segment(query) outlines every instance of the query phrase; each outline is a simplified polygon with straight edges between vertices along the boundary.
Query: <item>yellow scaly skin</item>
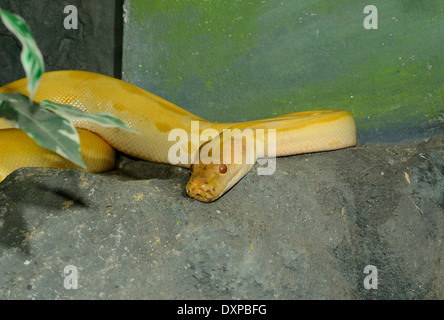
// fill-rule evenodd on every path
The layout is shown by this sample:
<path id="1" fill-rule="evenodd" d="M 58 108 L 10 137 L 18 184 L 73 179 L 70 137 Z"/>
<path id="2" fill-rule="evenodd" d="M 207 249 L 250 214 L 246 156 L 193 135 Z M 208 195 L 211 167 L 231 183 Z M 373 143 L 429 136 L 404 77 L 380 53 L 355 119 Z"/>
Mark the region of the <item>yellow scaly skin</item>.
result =
<path id="1" fill-rule="evenodd" d="M 107 112 L 113 114 L 141 134 L 138 135 L 118 128 L 105 128 L 86 121 L 74 122 L 80 133 L 82 154 L 88 172 L 103 172 L 111 169 L 114 164 L 114 149 L 138 158 L 149 161 L 169 164 L 168 152 L 173 145 L 177 145 L 177 141 L 168 141 L 168 134 L 173 129 L 184 129 L 188 134 L 188 142 L 180 147 L 190 152 L 201 147 L 207 141 L 199 141 L 197 146 L 190 135 L 192 121 L 199 121 L 199 133 L 206 129 L 214 129 L 219 133 L 226 129 L 276 129 L 276 156 L 281 156 L 338 149 L 356 145 L 356 129 L 354 120 L 349 112 L 330 110 L 326 111 L 300 112 L 269 119 L 237 123 L 215 123 L 201 118 L 151 93 L 123 81 L 95 73 L 80 71 L 55 71 L 44 74 L 35 96 L 34 101 L 49 100 L 56 103 L 72 105 L 88 113 Z M 76 166 L 50 151 L 37 146 L 34 141 L 17 129 L 13 129 L 0 118 L 0 181 L 14 170 L 23 167 L 44 167 L 75 168 Z M 227 191 L 252 168 L 253 164 L 226 164 L 227 170 L 221 170 L 221 164 L 207 164 L 199 163 L 193 165 L 191 177 L 186 188 L 188 195 L 201 201 L 210 202 L 218 198 Z M 26 79 L 21 79 L 0 88 L 0 93 L 18 92 L 27 95 Z M 191 164 L 177 164 L 189 168 Z M 209 144 L 220 143 L 213 139 Z"/>

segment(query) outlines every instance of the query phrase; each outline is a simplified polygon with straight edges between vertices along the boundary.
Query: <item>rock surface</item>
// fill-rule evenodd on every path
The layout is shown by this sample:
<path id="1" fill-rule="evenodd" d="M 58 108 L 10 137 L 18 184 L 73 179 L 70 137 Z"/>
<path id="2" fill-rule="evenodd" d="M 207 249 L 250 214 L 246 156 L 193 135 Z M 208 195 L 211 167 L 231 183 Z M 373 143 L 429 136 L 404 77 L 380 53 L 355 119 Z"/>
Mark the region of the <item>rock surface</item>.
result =
<path id="1" fill-rule="evenodd" d="M 0 299 L 86 299 L 90 298 L 193 299 L 444 299 L 444 273 L 443 253 L 444 227 L 444 135 L 429 140 L 400 145 L 365 145 L 338 151 L 279 158 L 276 172 L 270 176 L 257 176 L 257 166 L 229 192 L 216 202 L 207 204 L 188 198 L 183 192 L 189 173 L 181 168 L 126 159 L 120 169 L 104 174 L 88 174 L 74 170 L 42 169 L 19 169 L 0 184 Z M 377 267 L 377 289 L 366 289 L 363 284 L 366 277 L 376 275 L 374 271 L 363 273 L 367 264 Z M 77 289 L 65 289 L 74 284 L 72 270 L 77 270 Z M 376 285 L 374 277 L 369 284 Z"/>

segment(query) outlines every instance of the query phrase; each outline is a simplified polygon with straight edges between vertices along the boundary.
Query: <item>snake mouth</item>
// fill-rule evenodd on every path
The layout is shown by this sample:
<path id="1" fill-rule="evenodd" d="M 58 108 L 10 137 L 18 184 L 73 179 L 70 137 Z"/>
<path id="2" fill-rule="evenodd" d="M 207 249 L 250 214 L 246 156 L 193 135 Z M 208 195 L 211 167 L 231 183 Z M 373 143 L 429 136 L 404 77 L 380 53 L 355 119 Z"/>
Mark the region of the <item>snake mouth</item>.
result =
<path id="1" fill-rule="evenodd" d="M 186 191 L 187 195 L 200 201 L 205 202 L 210 202 L 214 201 L 220 197 L 212 193 L 215 191 L 215 188 L 210 189 L 210 187 L 206 185 L 202 185 L 201 187 L 193 186 L 192 184 L 188 183 L 186 187 Z"/>

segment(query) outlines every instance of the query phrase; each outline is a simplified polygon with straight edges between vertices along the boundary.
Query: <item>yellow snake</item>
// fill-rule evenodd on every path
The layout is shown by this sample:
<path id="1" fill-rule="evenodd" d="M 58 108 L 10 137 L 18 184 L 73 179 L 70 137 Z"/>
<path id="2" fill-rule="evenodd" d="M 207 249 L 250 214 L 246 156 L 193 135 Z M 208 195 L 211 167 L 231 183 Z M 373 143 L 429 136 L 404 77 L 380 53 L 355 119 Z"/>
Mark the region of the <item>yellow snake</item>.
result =
<path id="1" fill-rule="evenodd" d="M 217 123 L 205 120 L 153 94 L 126 82 L 110 77 L 94 73 L 81 71 L 56 71 L 45 73 L 35 95 L 34 101 L 49 100 L 56 103 L 72 105 L 88 113 L 106 112 L 116 116 L 140 134 L 136 134 L 122 129 L 101 127 L 93 123 L 84 121 L 74 122 L 80 136 L 82 156 L 89 172 L 102 172 L 112 169 L 114 165 L 114 149 L 135 157 L 148 161 L 178 165 L 184 167 L 191 168 L 191 176 L 186 188 L 188 195 L 201 201 L 208 202 L 216 200 L 242 178 L 253 166 L 258 156 L 271 154 L 259 154 L 256 150 L 257 143 L 262 143 L 267 151 L 271 147 L 268 132 L 275 130 L 275 139 L 270 141 L 275 144 L 277 157 L 296 154 L 345 148 L 356 145 L 356 129 L 354 120 L 349 112 L 332 110 L 294 113 L 269 119 L 236 123 Z M 11 127 L 0 118 L 0 181 L 13 171 L 21 167 L 40 167 L 77 168 L 72 163 L 52 152 L 40 147 L 22 131 Z M 21 79 L 0 88 L 0 93 L 18 92 L 27 95 L 26 79 Z M 254 134 L 245 136 L 239 141 L 228 135 L 224 129 L 252 130 Z M 170 160 L 172 154 L 179 154 L 183 152 L 196 157 L 197 163 L 191 165 L 191 156 L 185 164 Z M 198 135 L 203 134 L 211 129 L 221 135 L 196 138 L 192 133 L 193 123 L 198 125 Z M 183 139 L 168 137 L 171 131 L 179 128 L 188 135 Z M 216 156 L 221 161 L 207 161 L 214 158 L 211 149 L 220 145 L 220 154 Z M 253 152 L 253 163 L 246 160 L 247 151 Z M 240 163 L 234 159 L 235 153 L 243 151 Z M 232 147 L 228 148 L 223 142 L 228 139 Z M 248 147 L 248 140 L 252 140 L 253 146 Z M 264 134 L 258 134 L 260 128 Z"/>

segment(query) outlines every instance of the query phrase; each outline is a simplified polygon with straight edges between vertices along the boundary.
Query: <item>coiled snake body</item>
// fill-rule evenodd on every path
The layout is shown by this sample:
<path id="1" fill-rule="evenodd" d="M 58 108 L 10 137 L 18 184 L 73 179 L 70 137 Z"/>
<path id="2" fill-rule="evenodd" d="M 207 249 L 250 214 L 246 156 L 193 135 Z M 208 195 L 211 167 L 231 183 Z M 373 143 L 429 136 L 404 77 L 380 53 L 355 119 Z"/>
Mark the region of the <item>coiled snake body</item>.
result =
<path id="1" fill-rule="evenodd" d="M 74 123 L 80 134 L 82 156 L 89 172 L 101 172 L 109 170 L 114 167 L 114 149 L 141 159 L 154 162 L 179 165 L 183 167 L 191 168 L 191 177 L 186 187 L 188 195 L 202 201 L 208 202 L 217 199 L 242 178 L 253 166 L 258 155 L 256 147 L 260 141 L 268 151 L 270 141 L 268 133 L 272 129 L 276 129 L 274 141 L 277 157 L 296 154 L 345 148 L 356 144 L 356 129 L 354 120 L 349 112 L 332 110 L 294 113 L 269 119 L 237 123 L 215 123 L 201 118 L 155 95 L 123 81 L 95 73 L 80 71 L 55 71 L 44 74 L 35 96 L 34 101 L 49 100 L 56 103 L 72 105 L 88 113 L 107 112 L 116 116 L 139 133 L 137 134 L 117 128 L 106 128 L 87 121 L 79 121 Z M 0 118 L 0 181 L 15 169 L 22 167 L 47 167 L 70 168 L 76 167 L 72 163 L 50 151 L 40 147 L 22 131 L 11 127 Z M 252 130 L 253 134 L 236 142 L 231 136 L 229 144 L 233 147 L 225 147 L 224 129 Z M 26 79 L 21 79 L 0 88 L 0 93 L 18 92 L 27 95 Z M 197 157 L 197 163 L 171 161 L 171 149 Z M 220 135 L 209 140 L 202 139 L 193 139 L 192 132 L 193 122 L 198 124 L 198 134 L 202 134 L 211 129 Z M 168 136 L 173 129 L 181 130 L 187 134 L 186 138 L 178 141 Z M 217 146 L 221 146 L 219 160 L 208 163 L 208 158 L 214 159 L 211 151 Z M 247 139 L 253 140 L 252 147 L 253 161 L 247 161 Z M 242 152 L 241 163 L 233 161 L 236 152 Z M 259 128 L 264 134 L 255 134 Z M 208 152 L 198 154 L 205 148 Z"/>

